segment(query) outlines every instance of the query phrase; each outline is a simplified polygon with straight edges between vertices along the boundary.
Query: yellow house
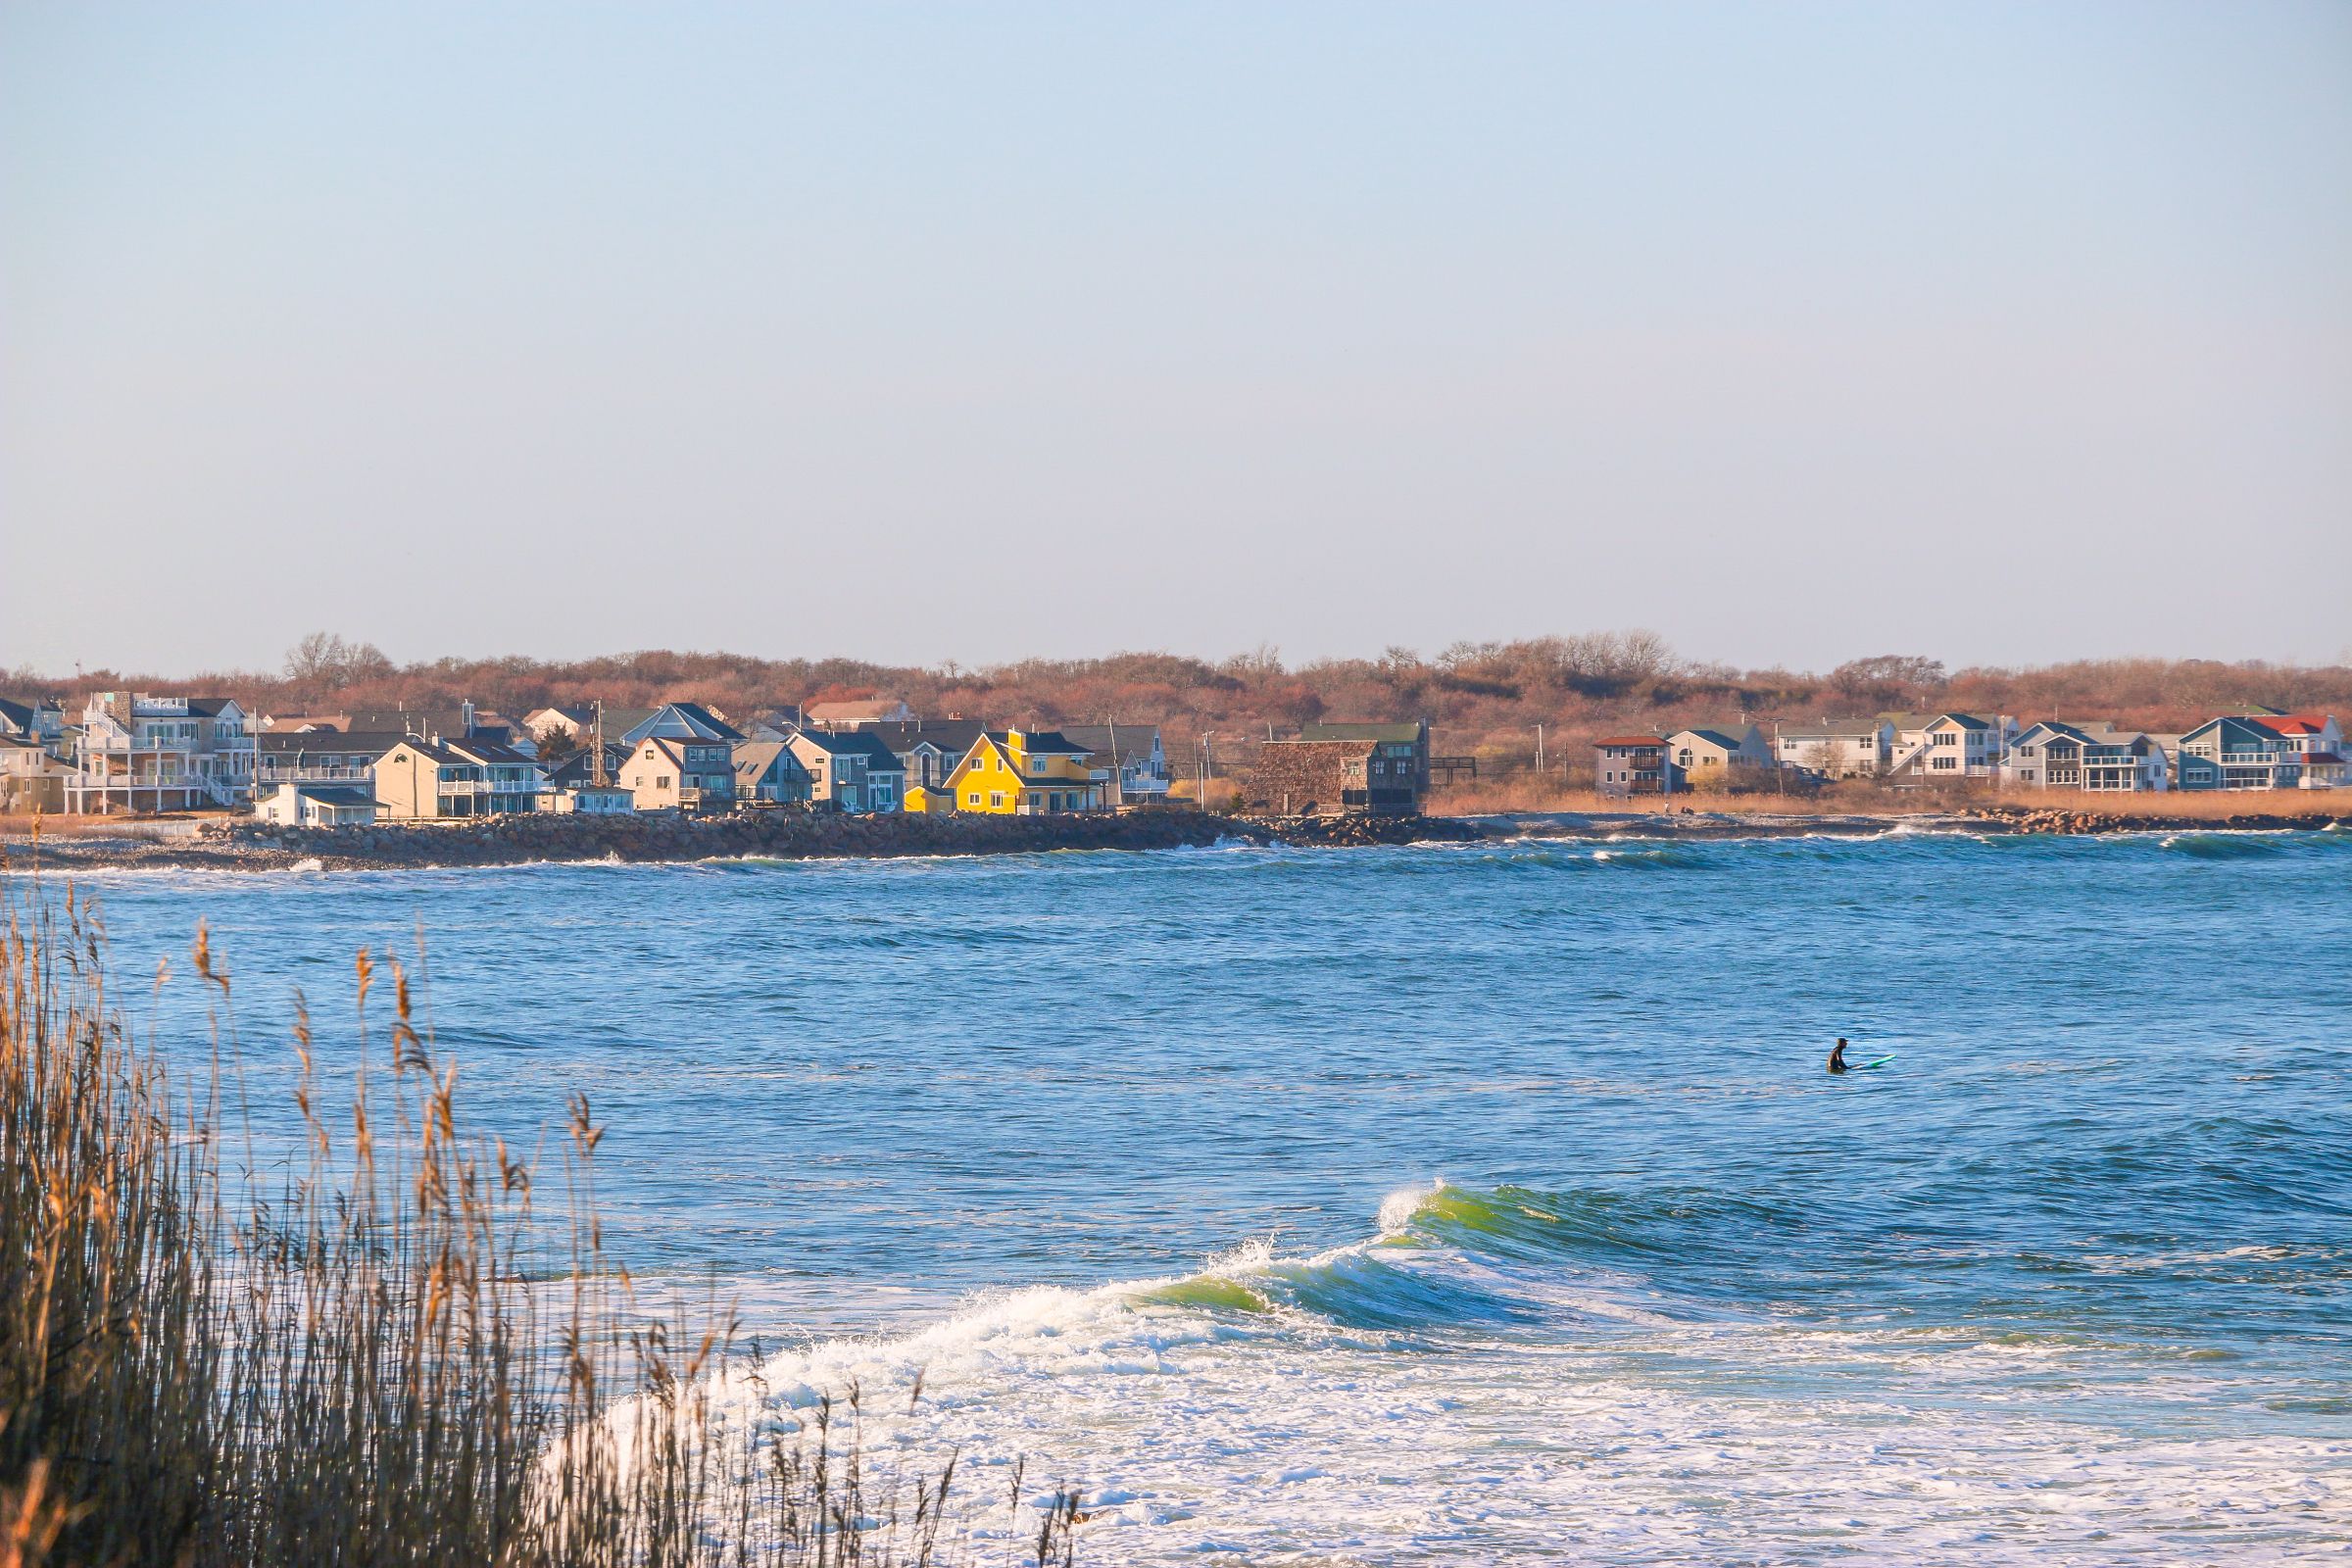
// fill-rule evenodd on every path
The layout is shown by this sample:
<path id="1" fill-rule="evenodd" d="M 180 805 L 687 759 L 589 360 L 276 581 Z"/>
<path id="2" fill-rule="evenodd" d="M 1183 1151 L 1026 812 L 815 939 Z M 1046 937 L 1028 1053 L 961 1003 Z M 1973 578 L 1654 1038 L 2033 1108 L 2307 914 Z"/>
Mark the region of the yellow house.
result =
<path id="1" fill-rule="evenodd" d="M 983 732 L 941 787 L 957 810 L 1001 814 L 1054 814 L 1102 809 L 1103 783 L 1087 761 L 1090 752 L 1054 731 Z"/>

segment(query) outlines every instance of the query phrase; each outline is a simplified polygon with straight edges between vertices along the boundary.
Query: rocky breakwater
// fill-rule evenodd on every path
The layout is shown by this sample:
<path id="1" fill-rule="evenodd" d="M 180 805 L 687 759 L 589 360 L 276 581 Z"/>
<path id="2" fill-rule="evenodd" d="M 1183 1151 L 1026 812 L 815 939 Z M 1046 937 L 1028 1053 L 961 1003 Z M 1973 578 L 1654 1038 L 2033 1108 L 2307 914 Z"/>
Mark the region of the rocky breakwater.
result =
<path id="1" fill-rule="evenodd" d="M 1255 816 L 1245 819 L 1277 842 L 1295 846 L 1331 847 L 1360 847 L 1437 842 L 1469 842 L 1488 836 L 1478 824 L 1459 817 L 1390 815 L 1346 815 L 1342 816 Z"/>
<path id="2" fill-rule="evenodd" d="M 900 813 L 853 815 L 786 809 L 702 817 L 657 812 L 605 816 L 540 814 L 502 816 L 452 822 L 300 828 L 242 822 L 223 825 L 213 836 L 295 861 L 315 859 L 327 868 L 509 864 L 541 861 L 679 861 L 733 858 L 819 858 L 1044 852 L 1061 850 L 1144 850 L 1211 845 L 1222 841 L 1270 842 L 1272 835 L 1257 825 L 1219 815 L 1166 811 L 1038 816 Z"/>
<path id="3" fill-rule="evenodd" d="M 2015 833 L 2085 835 L 2139 831 L 2306 830 L 2352 825 L 2352 813 L 2318 808 L 2237 812 L 2217 816 L 2066 808 L 1992 807 L 1973 808 L 1961 813 L 1962 819 L 1998 826 Z"/>

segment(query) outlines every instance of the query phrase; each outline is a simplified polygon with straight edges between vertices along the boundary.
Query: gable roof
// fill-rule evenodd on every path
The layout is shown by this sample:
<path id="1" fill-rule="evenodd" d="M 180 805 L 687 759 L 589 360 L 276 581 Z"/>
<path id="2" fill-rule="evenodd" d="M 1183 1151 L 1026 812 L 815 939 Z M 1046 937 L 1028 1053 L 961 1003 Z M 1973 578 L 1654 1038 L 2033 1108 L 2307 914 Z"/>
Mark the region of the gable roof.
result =
<path id="1" fill-rule="evenodd" d="M 985 731 L 991 740 L 1008 752 L 1013 747 L 1012 737 L 1016 732 L 1020 735 L 1019 749 L 1033 756 L 1086 756 L 1090 750 L 1075 743 L 1058 730 L 1013 731 Z"/>
<path id="2" fill-rule="evenodd" d="M 34 707 L 5 698 L 0 698 L 0 729 L 21 733 L 30 729 L 34 720 Z"/>
<path id="3" fill-rule="evenodd" d="M 1727 751 L 1739 751 L 1744 744 L 1744 737 L 1735 737 L 1714 729 L 1691 727 L 1676 731 L 1674 738 L 1690 737 Z"/>
<path id="4" fill-rule="evenodd" d="M 634 747 L 649 736 L 712 741 L 742 741 L 745 736 L 700 705 L 681 702 L 666 705 L 628 729 L 621 737 L 624 744 Z M 612 714 L 607 710 L 607 733 L 611 734 Z"/>
<path id="5" fill-rule="evenodd" d="M 1119 724 L 1115 725 L 1067 725 L 1059 733 L 1091 755 L 1100 755 L 1111 751 L 1115 731 L 1117 751 L 1122 760 L 1143 760 L 1149 759 L 1158 738 L 1158 726 L 1147 724 Z"/>
<path id="6" fill-rule="evenodd" d="M 386 756 L 405 747 L 438 765 L 465 765 L 475 762 L 477 759 L 464 756 L 444 746 L 415 735 L 404 735 L 382 754 Z"/>
<path id="7" fill-rule="evenodd" d="M 900 756 L 869 730 L 861 728 L 852 732 L 840 733 L 837 738 L 844 743 L 835 755 L 861 755 L 867 758 L 867 772 L 905 772 L 905 764 Z"/>
<path id="8" fill-rule="evenodd" d="M 303 784 L 283 786 L 293 788 L 298 796 L 339 807 L 371 807 L 376 804 L 372 795 L 365 791 L 351 787 Z"/>
<path id="9" fill-rule="evenodd" d="M 949 719 L 878 723 L 863 727 L 862 732 L 875 738 L 903 758 L 926 743 L 948 756 L 959 758 L 985 730 L 985 725 L 979 720 Z"/>
<path id="10" fill-rule="evenodd" d="M 445 749 L 466 760 L 485 764 L 532 763 L 534 759 L 504 743 L 487 740 L 477 736 L 459 739 L 444 737 L 442 744 Z"/>
<path id="11" fill-rule="evenodd" d="M 1665 747 L 1668 743 L 1664 737 L 1653 735 L 1621 735 L 1596 739 L 1592 744 L 1597 747 Z"/>
<path id="12" fill-rule="evenodd" d="M 789 763 L 791 769 L 803 773 L 807 770 L 783 741 L 750 741 L 733 749 L 733 767 L 741 785 L 754 785 L 782 760 Z"/>

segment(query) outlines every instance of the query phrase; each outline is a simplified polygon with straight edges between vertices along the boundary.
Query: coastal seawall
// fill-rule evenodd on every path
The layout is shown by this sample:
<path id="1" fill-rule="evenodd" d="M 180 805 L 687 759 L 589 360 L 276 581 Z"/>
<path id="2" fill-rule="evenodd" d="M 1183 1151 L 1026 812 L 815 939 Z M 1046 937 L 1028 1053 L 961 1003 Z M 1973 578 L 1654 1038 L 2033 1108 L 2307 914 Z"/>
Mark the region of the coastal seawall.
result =
<path id="1" fill-rule="evenodd" d="M 1033 853 L 1062 850 L 1152 850 L 1231 842 L 1271 843 L 1271 834 L 1257 825 L 1212 814 L 1168 811 L 1043 816 L 899 813 L 857 815 L 781 810 L 699 817 L 648 812 L 610 816 L 514 815 L 460 822 L 289 829 L 239 823 L 211 836 L 213 844 L 317 860 L 328 867 L 399 865 L 477 865 L 588 860 L 654 862 L 747 857 L 808 858 Z"/>

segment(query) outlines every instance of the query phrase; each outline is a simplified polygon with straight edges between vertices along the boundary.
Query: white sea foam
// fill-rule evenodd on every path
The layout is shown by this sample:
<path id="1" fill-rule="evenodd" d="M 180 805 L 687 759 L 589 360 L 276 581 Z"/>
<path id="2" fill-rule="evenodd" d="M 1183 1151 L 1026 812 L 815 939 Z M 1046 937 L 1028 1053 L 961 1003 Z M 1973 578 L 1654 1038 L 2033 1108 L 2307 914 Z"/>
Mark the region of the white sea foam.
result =
<path id="1" fill-rule="evenodd" d="M 911 1474 L 956 1452 L 981 1494 L 1018 1457 L 1046 1486 L 1069 1485 L 1091 1517 L 1079 1539 L 1091 1564 L 1727 1561 L 1963 1563 L 2289 1562 L 2352 1542 L 2352 1442 L 2276 1432 L 2219 1436 L 2146 1430 L 2086 1412 L 2066 1370 L 2097 1348 L 2046 1335 L 1958 1347 L 1911 1330 L 1834 1334 L 1785 1324 L 1684 1323 L 1636 1301 L 1641 1282 L 1552 1272 L 1548 1288 L 1531 1274 L 1438 1246 L 1422 1222 L 1453 1192 L 1440 1183 L 1398 1191 L 1382 1203 L 1378 1238 L 1298 1259 L 1256 1241 L 1211 1259 L 1201 1273 L 1078 1290 L 1041 1287 L 988 1297 L 908 1335 L 822 1341 L 729 1380 L 722 1396 L 731 1418 L 788 1439 L 827 1392 L 861 1391 L 861 1442 L 886 1464 Z M 1347 1329 L 1297 1306 L 1298 1287 L 1382 1289 L 1397 1282 L 1542 1299 L 1560 1310 L 1544 1332 L 1409 1335 Z"/>

